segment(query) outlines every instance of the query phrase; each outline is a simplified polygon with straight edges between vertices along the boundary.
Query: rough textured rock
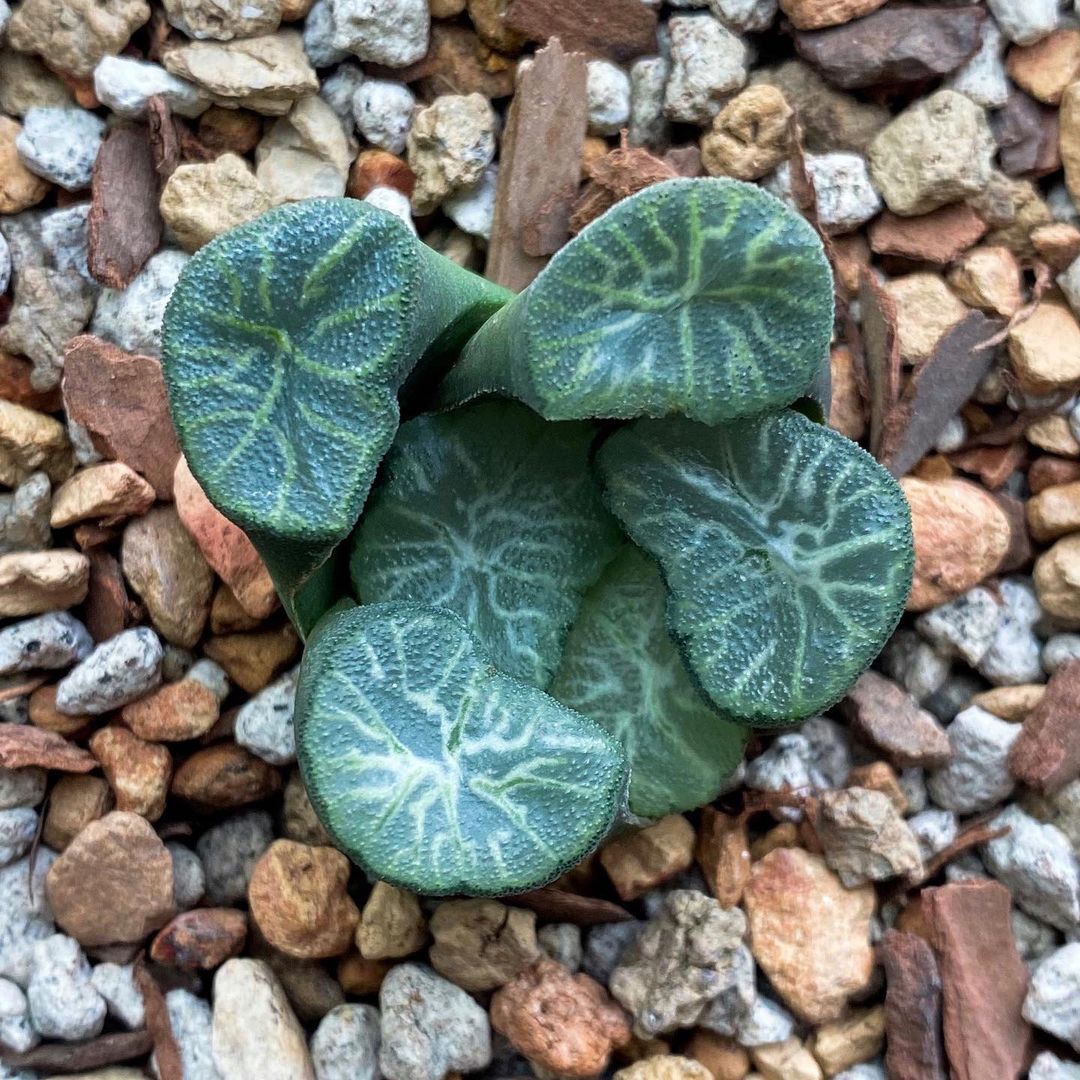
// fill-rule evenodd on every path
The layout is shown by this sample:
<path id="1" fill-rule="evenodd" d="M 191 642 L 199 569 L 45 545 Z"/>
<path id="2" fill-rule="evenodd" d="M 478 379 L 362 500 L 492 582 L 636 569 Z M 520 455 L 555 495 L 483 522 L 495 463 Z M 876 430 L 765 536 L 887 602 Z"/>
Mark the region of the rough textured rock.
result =
<path id="1" fill-rule="evenodd" d="M 1036 562 L 1034 577 L 1039 601 L 1045 611 L 1071 627 L 1080 627 L 1080 534 L 1073 533 L 1057 540 L 1051 548 L 1039 556 Z"/>
<path id="2" fill-rule="evenodd" d="M 247 935 L 248 923 L 246 914 L 233 908 L 196 908 L 176 916 L 155 937 L 150 950 L 151 959 L 158 963 L 186 970 L 212 970 L 239 953 L 243 949 Z"/>
<path id="3" fill-rule="evenodd" d="M 46 879 L 47 897 L 59 925 L 84 946 L 142 942 L 148 934 L 164 925 L 174 913 L 172 859 L 146 819 L 129 812 L 115 811 L 87 825 L 56 860 Z"/>
<path id="4" fill-rule="evenodd" d="M 304 1033 L 291 1008 L 280 983 L 268 965 L 258 960 L 236 958 L 228 961 L 215 973 L 212 1030 L 213 1062 L 221 1076 L 243 1080 L 316 1080 Z"/>
<path id="5" fill-rule="evenodd" d="M 103 56 L 120 52 L 134 32 L 150 18 L 150 7 L 144 0 L 28 0 L 15 9 L 8 30 L 8 42 L 19 51 L 40 54 L 53 69 L 80 78 L 89 76 Z"/>
<path id="6" fill-rule="evenodd" d="M 1021 388 L 1028 393 L 1043 394 L 1075 389 L 1080 383 L 1080 327 L 1072 313 L 1064 304 L 1044 303 L 1038 307 L 1031 317 L 1011 328 L 1008 337 L 1009 357 Z"/>
<path id="7" fill-rule="evenodd" d="M 630 1041 L 630 1030 L 626 1015 L 609 997 L 601 985 L 585 975 L 571 975 L 562 965 L 545 957 L 538 960 L 495 994 L 491 1006 L 492 1025 L 521 1053 L 544 1068 L 569 1077 L 591 1077 L 605 1068 L 613 1049 Z"/>
<path id="8" fill-rule="evenodd" d="M 378 1052 L 380 1040 L 380 1019 L 378 1011 L 369 1004 L 341 1004 L 325 1015 L 311 1039 L 310 1048 L 317 1080 L 378 1080 Z"/>
<path id="9" fill-rule="evenodd" d="M 78 943 L 67 935 L 57 934 L 36 943 L 33 950 L 33 964 L 27 992 L 31 1023 L 36 1031 L 45 1037 L 74 1041 L 93 1037 L 100 1033 L 104 1024 L 107 1009 L 105 1001 L 91 984 L 91 969 Z"/>
<path id="10" fill-rule="evenodd" d="M 983 111 L 968 98 L 952 90 L 941 90 L 909 107 L 875 137 L 869 148 L 869 164 L 874 181 L 890 210 L 902 216 L 923 214 L 982 192 L 990 182 L 990 167 L 995 145 Z"/>
<path id="11" fill-rule="evenodd" d="M 807 1022 L 822 1023 L 839 1018 L 849 998 L 867 987 L 873 970 L 873 954 L 869 936 L 875 894 L 869 885 L 847 891 L 821 858 L 800 849 L 777 848 L 754 864 L 745 895 L 751 947 L 755 958 L 787 1005 Z"/>
<path id="12" fill-rule="evenodd" d="M 251 811 L 236 815 L 209 827 L 198 840 L 196 849 L 205 869 L 206 895 L 210 903 L 220 905 L 233 904 L 242 900 L 245 896 L 252 869 L 263 852 L 274 839 L 270 815 L 264 811 Z"/>
<path id="13" fill-rule="evenodd" d="M 304 959 L 310 959 L 340 955 L 350 947 L 361 914 L 347 893 L 350 864 L 344 855 L 330 847 L 313 847 L 290 840 L 276 840 L 263 854 L 253 869 L 248 888 L 248 898 L 253 918 L 270 944 L 289 955 Z"/>
<path id="14" fill-rule="evenodd" d="M 969 881 L 928 889 L 922 893 L 922 911 L 940 967 L 943 989 L 945 1043 L 952 1075 L 959 1080 L 979 1080 L 991 1076 L 1020 1076 L 1030 1054 L 1031 1030 L 1020 1014 L 1028 984 L 1028 971 L 1017 953 L 1009 916 L 1009 892 L 999 884 L 987 881 Z"/>
<path id="15" fill-rule="evenodd" d="M 170 683 L 122 708 L 121 715 L 126 725 L 142 739 L 161 742 L 182 741 L 198 738 L 207 733 L 218 720 L 220 708 L 220 696 L 196 678 L 186 677 L 176 682 Z"/>
<path id="16" fill-rule="evenodd" d="M 0 618 L 22 617 L 75 606 L 84 600 L 88 590 L 90 566 L 88 558 L 80 552 L 56 549 L 42 552 L 19 552 L 0 555 Z"/>
<path id="17" fill-rule="evenodd" d="M 689 1058 L 676 1055 L 662 1055 L 647 1058 L 621 1070 L 614 1074 L 614 1080 L 713 1080 L 715 1074 L 704 1065 Z"/>
<path id="18" fill-rule="evenodd" d="M 744 89 L 722 108 L 701 140 L 702 165 L 710 176 L 728 176 L 747 181 L 759 179 L 776 169 L 789 153 L 793 110 L 780 89 L 765 83 Z"/>
<path id="19" fill-rule="evenodd" d="M 607 844 L 599 853 L 599 859 L 622 900 L 635 899 L 689 867 L 692 863 L 695 839 L 693 828 L 682 815 L 669 815 L 649 827 L 630 833 Z"/>
<path id="20" fill-rule="evenodd" d="M 930 946 L 916 934 L 890 930 L 885 933 L 881 947 L 886 979 L 885 1022 L 888 1045 L 886 1060 L 888 1075 L 898 1080 L 945 1080 L 947 1074 L 941 1031 L 942 987 L 936 959 Z"/>
<path id="21" fill-rule="evenodd" d="M 722 100 L 745 84 L 747 76 L 747 50 L 742 40 L 727 29 L 718 19 L 703 15 L 672 16 L 667 25 L 671 51 L 671 72 L 665 88 L 664 109 L 669 120 L 697 124 L 707 124 L 719 112 Z"/>
<path id="22" fill-rule="evenodd" d="M 429 953 L 430 961 L 437 972 L 462 988 L 473 992 L 496 989 L 506 983 L 537 958 L 539 951 L 536 934 L 536 917 L 534 913 L 520 908 L 507 907 L 495 900 L 473 899 L 445 902 L 437 908 L 428 925 L 434 940 Z"/>
<path id="23" fill-rule="evenodd" d="M 163 649 L 156 635 L 148 627 L 137 627 L 122 633 L 98 646 L 61 680 L 57 687 L 56 708 L 67 715 L 99 715 L 143 696 L 160 683 Z"/>
<path id="24" fill-rule="evenodd" d="M 909 610 L 921 611 L 945 602 L 976 586 L 1000 567 L 1011 546 L 1011 527 L 1005 512 L 987 491 L 962 479 L 926 480 L 906 476 L 901 484 L 911 507 L 916 557 L 914 584 L 908 602 Z"/>
<path id="25" fill-rule="evenodd" d="M 947 765 L 928 775 L 927 786 L 930 796 L 940 806 L 966 815 L 987 810 L 1008 797 L 1016 783 L 1007 766 L 1009 752 L 1021 732 L 1018 726 L 1004 721 L 977 706 L 972 706 L 958 714 L 949 729 L 954 758 Z"/>
<path id="26" fill-rule="evenodd" d="M 361 919 L 356 931 L 356 944 L 362 956 L 369 960 L 404 957 L 418 951 L 428 940 L 427 924 L 415 894 L 383 882 L 376 882 L 361 914 Z"/>
<path id="27" fill-rule="evenodd" d="M 885 753 L 891 763 L 900 768 L 937 766 L 947 763 L 952 753 L 948 735 L 931 713 L 921 708 L 910 694 L 894 682 L 873 671 L 868 671 L 859 678 L 841 705 L 842 710 L 857 735 Z"/>
<path id="28" fill-rule="evenodd" d="M 262 690 L 241 707 L 236 716 L 233 735 L 239 744 L 269 763 L 275 765 L 287 765 L 295 760 L 295 738 L 293 726 L 293 715 L 297 673 L 294 669 Z"/>
<path id="29" fill-rule="evenodd" d="M 300 34 L 293 30 L 283 30 L 277 33 L 228 42 L 195 41 L 171 45 L 164 50 L 161 60 L 168 71 L 190 81 L 200 88 L 213 100 L 225 106 L 240 107 L 268 115 L 282 115 L 289 112 L 294 101 L 319 90 L 318 79 L 305 54 Z"/>
<path id="30" fill-rule="evenodd" d="M 506 23 L 509 28 L 532 41 L 545 42 L 557 36 L 568 51 L 598 52 L 618 61 L 624 61 L 639 55 L 656 53 L 656 14 L 635 0 L 572 0 L 556 5 L 544 0 L 513 0 L 507 14 Z"/>
<path id="31" fill-rule="evenodd" d="M 23 164 L 16 149 L 16 142 L 23 128 L 17 121 L 5 116 L 0 116 L 0 213 L 11 214 L 17 213 L 37 204 L 43 199 L 50 189 L 49 181 L 32 172 Z"/>
<path id="32" fill-rule="evenodd" d="M 41 551 L 51 545 L 51 535 L 49 523 L 51 500 L 51 486 L 47 475 L 43 473 L 34 473 L 17 486 L 12 493 L 0 495 L 0 553 Z"/>
<path id="33" fill-rule="evenodd" d="M 393 967 L 384 980 L 379 993 L 381 1028 L 380 1068 L 386 1080 L 441 1080 L 451 1070 L 467 1072 L 486 1068 L 492 1057 L 490 1029 L 487 1012 L 466 993 L 440 977 L 424 964 L 404 963 Z"/>
<path id="34" fill-rule="evenodd" d="M 244 806 L 272 795 L 282 787 L 281 774 L 259 758 L 233 743 L 222 743 L 196 752 L 179 766 L 173 778 L 172 792 L 206 809 L 222 809 Z"/>
<path id="35" fill-rule="evenodd" d="M 1052 676 L 1043 695 L 1024 719 L 1021 733 L 1010 751 L 1008 765 L 1013 775 L 1024 784 L 1045 794 L 1053 794 L 1080 775 L 1080 735 L 1077 730 L 1076 704 L 1080 697 L 1080 662 L 1073 660 L 1062 665 Z"/>
<path id="36" fill-rule="evenodd" d="M 287 116 L 276 120 L 256 148 L 256 177 L 272 204 L 320 196 L 337 197 L 344 196 L 352 155 L 342 122 L 330 107 L 318 96 L 309 96 L 298 101 Z"/>
<path id="37" fill-rule="evenodd" d="M 136 813 L 152 822 L 158 820 L 164 812 L 173 765 L 171 755 L 167 748 L 143 740 L 121 725 L 111 724 L 96 731 L 89 743 L 89 748 L 100 763 L 114 793 L 118 810 Z"/>
<path id="38" fill-rule="evenodd" d="M 280 23 L 283 4 L 280 0 L 261 0 L 256 4 L 246 3 L 242 0 L 229 0 L 207 3 L 203 0 L 165 0 L 165 12 L 170 23 L 189 37 L 199 39 L 227 40 L 257 36 L 275 31 Z"/>
<path id="39" fill-rule="evenodd" d="M 6 484 L 13 486 L 22 482 L 38 471 L 44 472 L 53 484 L 64 481 L 71 475 L 74 465 L 72 450 L 65 428 L 51 417 L 12 402 L 0 400 L 0 478 Z"/>
<path id="40" fill-rule="evenodd" d="M 613 995 L 633 1014 L 636 1035 L 645 1039 L 699 1022 L 712 1029 L 718 1019 L 729 1022 L 732 1028 L 749 1015 L 755 1000 L 752 959 L 744 942 L 747 921 L 739 908 L 724 908 L 708 895 L 687 890 L 674 890 L 665 896 L 660 910 L 623 954 L 608 981 Z M 709 1016 L 715 1001 L 716 1016 Z"/>
<path id="41" fill-rule="evenodd" d="M 820 797 L 814 823 L 828 865 L 837 872 L 845 886 L 849 888 L 871 881 L 883 880 L 916 872 L 923 866 L 918 843 L 897 808 L 886 794 L 861 787 L 851 787 L 844 790 L 823 793 Z"/>

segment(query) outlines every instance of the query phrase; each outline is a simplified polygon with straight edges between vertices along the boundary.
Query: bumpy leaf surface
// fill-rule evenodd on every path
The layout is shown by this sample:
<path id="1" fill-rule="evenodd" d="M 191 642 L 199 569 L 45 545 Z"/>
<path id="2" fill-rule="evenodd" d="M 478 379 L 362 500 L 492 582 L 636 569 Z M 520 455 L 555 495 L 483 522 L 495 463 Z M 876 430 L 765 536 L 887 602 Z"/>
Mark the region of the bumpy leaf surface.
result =
<path id="1" fill-rule="evenodd" d="M 327 617 L 308 646 L 299 677 L 295 714 L 299 760 L 313 807 L 337 844 L 358 864 L 377 878 L 429 895 L 493 895 L 529 889 L 549 881 L 590 852 L 609 829 L 625 796 L 627 762 L 617 742 L 593 722 L 569 710 L 543 692 L 495 672 L 464 622 L 448 611 L 403 603 L 366 605 Z"/>
<path id="2" fill-rule="evenodd" d="M 754 724 L 783 723 L 806 717 L 834 703 L 879 651 L 900 618 L 912 580 L 913 550 L 909 510 L 899 486 L 869 455 L 844 437 L 791 410 L 714 429 L 683 420 L 643 421 L 615 433 L 597 455 L 610 505 L 632 537 L 659 561 L 669 589 L 668 621 L 692 672 L 713 701 L 728 714 Z"/>
<path id="3" fill-rule="evenodd" d="M 489 285 L 420 245 L 400 220 L 358 200 L 325 199 L 282 206 L 213 240 L 189 261 L 168 305 L 163 326 L 163 359 L 173 415 L 191 469 L 214 503 L 253 537 L 293 615 L 298 592 L 357 521 L 379 462 L 391 443 L 398 424 L 397 390 L 416 362 L 444 336 L 456 337 L 466 323 L 470 329 L 502 301 Z"/>
<path id="4" fill-rule="evenodd" d="M 832 278 L 819 238 L 803 218 L 756 186 L 726 179 L 675 180 L 655 185 L 616 205 L 559 251 L 535 282 L 480 329 L 445 382 L 444 399 L 457 402 L 487 391 L 518 397 L 548 419 L 660 417 L 679 413 L 707 423 L 751 415 L 791 403 L 808 388 L 828 350 L 833 318 Z"/>
<path id="5" fill-rule="evenodd" d="M 356 593 L 363 602 L 409 600 L 447 608 L 464 618 L 500 671 L 542 688 L 547 686 L 558 664 L 564 640 L 585 592 L 618 549 L 619 529 L 605 509 L 587 461 L 596 430 L 589 423 L 548 424 L 522 405 L 492 400 L 440 415 L 418 417 L 402 425 L 384 468 L 385 482 L 373 493 L 357 534 L 351 566 Z"/>
<path id="6" fill-rule="evenodd" d="M 713 801 L 741 760 L 747 729 L 722 716 L 693 683 L 668 632 L 665 615 L 667 593 L 657 565 L 633 545 L 626 545 L 586 597 L 565 647 L 562 663 L 549 692 L 561 702 L 596 721 L 622 742 L 631 768 L 629 803 L 632 813 L 651 818 L 688 810 Z"/>

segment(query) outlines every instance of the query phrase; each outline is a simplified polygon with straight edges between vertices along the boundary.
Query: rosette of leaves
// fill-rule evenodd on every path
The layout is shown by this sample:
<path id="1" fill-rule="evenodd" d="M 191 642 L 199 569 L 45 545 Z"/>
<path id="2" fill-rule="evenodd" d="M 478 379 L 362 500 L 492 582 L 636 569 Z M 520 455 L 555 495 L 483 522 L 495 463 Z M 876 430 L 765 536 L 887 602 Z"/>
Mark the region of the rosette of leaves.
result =
<path id="1" fill-rule="evenodd" d="M 270 570 L 286 608 L 303 633 L 334 601 L 328 557 L 357 522 L 380 461 L 392 442 L 399 421 L 398 389 L 418 364 L 433 372 L 510 295 L 421 244 L 400 220 L 359 200 L 318 199 L 279 207 L 211 241 L 188 261 L 167 307 L 162 332 L 163 363 L 173 417 L 191 470 L 214 504 L 250 536 Z"/>
<path id="2" fill-rule="evenodd" d="M 559 670 L 550 689 L 553 697 L 600 724 L 623 744 L 630 767 L 629 810 L 640 817 L 654 818 L 699 807 L 714 800 L 740 763 L 749 730 L 721 714 L 692 680 L 666 627 L 667 592 L 657 565 L 633 545 L 627 543 L 584 600 L 578 619 L 568 637 Z"/>
<path id="3" fill-rule="evenodd" d="M 668 587 L 668 624 L 694 677 L 719 709 L 752 725 L 792 723 L 833 705 L 883 647 L 902 614 L 911 583 L 914 557 L 909 508 L 897 482 L 856 443 L 794 411 L 785 411 L 712 429 L 685 419 L 637 422 L 615 433 L 600 450 L 598 460 L 610 506 L 633 539 L 659 562 Z"/>
<path id="4" fill-rule="evenodd" d="M 625 800 L 627 764 L 618 742 L 596 724 L 533 687 L 497 672 L 464 621 L 449 611 L 409 602 L 365 605 L 328 615 L 310 642 L 301 667 L 294 712 L 299 760 L 312 805 L 336 843 L 374 877 L 429 895 L 497 895 L 545 884 L 588 854 L 608 832 Z"/>
<path id="5" fill-rule="evenodd" d="M 808 223 L 761 188 L 731 180 L 674 180 L 652 186 L 615 205 L 559 251 L 532 284 L 485 323 L 472 338 L 444 384 L 443 399 L 452 404 L 489 392 L 518 398 L 547 419 L 662 417 L 676 413 L 711 424 L 788 405 L 812 387 L 828 353 L 833 321 L 832 278 L 820 239 Z"/>
<path id="6" fill-rule="evenodd" d="M 589 467 L 589 451 L 597 435 L 594 425 L 584 422 L 549 424 L 518 403 L 491 400 L 445 414 L 420 416 L 403 424 L 384 465 L 384 481 L 373 495 L 355 537 L 351 567 L 356 594 L 364 603 L 407 600 L 446 608 L 463 617 L 499 670 L 538 687 L 546 688 L 559 663 L 564 639 L 586 589 L 593 584 L 622 541 L 619 528 L 604 507 Z"/>

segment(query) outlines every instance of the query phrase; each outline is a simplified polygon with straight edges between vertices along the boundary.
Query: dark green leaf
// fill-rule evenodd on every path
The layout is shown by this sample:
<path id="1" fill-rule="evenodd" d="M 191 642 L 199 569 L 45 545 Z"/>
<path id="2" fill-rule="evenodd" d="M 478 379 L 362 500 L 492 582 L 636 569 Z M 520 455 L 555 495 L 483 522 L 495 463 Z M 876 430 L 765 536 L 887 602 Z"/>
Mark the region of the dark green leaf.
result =
<path id="1" fill-rule="evenodd" d="M 464 622 L 452 613 L 415 604 L 371 604 L 326 617 L 306 651 L 298 684 L 295 713 L 299 762 L 313 806 L 338 846 L 374 877 L 427 895 L 494 895 L 530 889 L 551 880 L 589 853 L 608 831 L 626 795 L 626 762 L 618 743 L 593 722 L 569 710 L 539 690 L 495 672 Z"/>
<path id="2" fill-rule="evenodd" d="M 788 723 L 820 711 L 837 701 L 883 646 L 902 613 L 911 582 L 913 549 L 909 509 L 899 486 L 867 453 L 845 438 L 793 411 L 711 429 L 685 420 L 643 421 L 616 433 L 600 450 L 598 458 L 610 505 L 633 538 L 660 562 L 670 593 L 668 621 L 692 672 L 719 708 L 751 724 Z"/>

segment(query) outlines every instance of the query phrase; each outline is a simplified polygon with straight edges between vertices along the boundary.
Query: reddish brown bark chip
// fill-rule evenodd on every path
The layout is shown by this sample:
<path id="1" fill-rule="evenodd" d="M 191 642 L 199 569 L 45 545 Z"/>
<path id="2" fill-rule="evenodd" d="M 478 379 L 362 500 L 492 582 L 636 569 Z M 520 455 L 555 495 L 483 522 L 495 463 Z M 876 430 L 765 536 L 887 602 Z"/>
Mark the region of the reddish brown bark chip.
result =
<path id="1" fill-rule="evenodd" d="M 676 178 L 680 175 L 667 161 L 656 157 L 643 148 L 623 144 L 601 158 L 588 169 L 590 182 L 576 202 L 569 220 L 570 231 L 576 234 L 622 199 L 656 183 Z"/>
<path id="2" fill-rule="evenodd" d="M 246 912 L 231 908 L 198 908 L 180 914 L 162 929 L 154 940 L 150 952 L 151 959 L 158 963 L 187 970 L 212 970 L 242 951 L 247 936 L 248 922 Z"/>
<path id="3" fill-rule="evenodd" d="M 930 946 L 915 934 L 890 929 L 885 935 L 880 948 L 886 979 L 885 1015 L 887 1050 L 885 1062 L 888 1076 L 895 1080 L 947 1080 L 941 1029 L 942 987 L 936 959 Z"/>
<path id="4" fill-rule="evenodd" d="M 184 1080 L 183 1060 L 173 1031 L 163 991 L 140 958 L 135 964 L 133 974 L 135 984 L 143 999 L 145 1011 L 145 1022 L 154 1044 L 154 1056 L 159 1080 Z"/>
<path id="5" fill-rule="evenodd" d="M 870 450 L 875 456 L 879 455 L 884 436 L 886 420 L 899 398 L 902 366 L 898 333 L 896 305 L 892 298 L 876 280 L 868 268 L 861 275 L 858 297 L 862 314 L 863 343 L 869 391 L 870 417 Z"/>
<path id="6" fill-rule="evenodd" d="M 1025 719 L 1021 733 L 1009 753 L 1008 768 L 1018 780 L 1044 794 L 1052 794 L 1080 775 L 1080 661 L 1074 660 L 1061 666 L 1050 679 L 1041 700 Z"/>
<path id="7" fill-rule="evenodd" d="M 0 766 L 7 768 L 20 768 L 30 766 L 38 766 L 63 772 L 86 773 L 97 767 L 98 763 L 92 754 L 75 746 L 60 735 L 29 725 L 0 724 Z"/>
<path id="8" fill-rule="evenodd" d="M 98 152 L 93 171 L 89 225 L 88 265 L 91 275 L 102 284 L 115 289 L 125 289 L 160 244 L 162 223 L 158 207 L 159 192 L 148 130 L 144 125 L 121 125 L 111 129 Z"/>
<path id="9" fill-rule="evenodd" d="M 501 898 L 508 905 L 526 908 L 535 912 L 545 921 L 566 922 L 581 926 L 592 926 L 633 920 L 632 914 L 616 903 L 600 898 L 581 895 L 549 886 Z"/>
<path id="10" fill-rule="evenodd" d="M 90 560 L 90 576 L 89 589 L 85 604 L 86 614 L 85 623 L 96 643 L 108 640 L 136 621 L 137 607 L 130 602 L 118 561 L 109 553 L 98 548 L 92 548 L 87 553 Z"/>
<path id="11" fill-rule="evenodd" d="M 46 1073 L 83 1073 L 88 1070 L 102 1069 L 117 1063 L 144 1057 L 154 1049 L 154 1039 L 148 1030 L 142 1030 L 109 1034 L 82 1043 L 46 1043 L 22 1054 L 3 1052 L 0 1060 L 12 1070 L 33 1069 Z"/>
<path id="12" fill-rule="evenodd" d="M 1015 1080 L 1024 1073 L 1032 1054 L 1032 1032 L 1021 1012 L 1029 981 L 1028 970 L 1017 950 L 1010 919 L 1010 893 L 1002 885 L 989 880 L 961 882 L 924 890 L 922 897 L 924 916 L 941 971 L 945 1044 L 953 1080 Z"/>
<path id="13" fill-rule="evenodd" d="M 933 715 L 919 707 L 914 698 L 897 684 L 873 671 L 868 671 L 860 677 L 841 704 L 841 710 L 858 736 L 883 751 L 891 763 L 900 768 L 915 767 L 935 767 L 945 764 L 953 755 L 947 734 Z"/>
<path id="14" fill-rule="evenodd" d="M 158 499 L 169 500 L 173 497 L 173 475 L 181 452 L 170 416 L 160 361 L 153 357 L 131 354 L 93 335 L 85 334 L 73 339 L 66 348 L 63 384 L 64 401 L 69 417 L 87 428 L 96 449 L 106 457 L 121 461 L 145 477 L 153 487 Z"/>
<path id="15" fill-rule="evenodd" d="M 506 17 L 507 26 L 530 40 L 544 42 L 557 37 L 567 49 L 602 54 L 621 62 L 656 51 L 656 13 L 637 0 L 513 0 Z"/>
<path id="16" fill-rule="evenodd" d="M 535 232 L 543 232 L 543 251 L 554 251 L 569 238 L 568 220 L 552 234 L 552 205 L 559 204 L 568 218 L 569 206 L 578 189 L 581 155 L 587 129 L 586 62 L 582 56 L 569 54 L 557 40 L 536 54 L 533 64 L 522 75 L 508 112 L 502 143 L 500 172 L 486 273 L 489 278 L 510 289 L 523 290 L 547 263 L 546 255 L 530 255 L 522 239 L 530 229 L 530 248 L 537 250 Z M 623 0 L 645 12 L 637 0 Z"/>

